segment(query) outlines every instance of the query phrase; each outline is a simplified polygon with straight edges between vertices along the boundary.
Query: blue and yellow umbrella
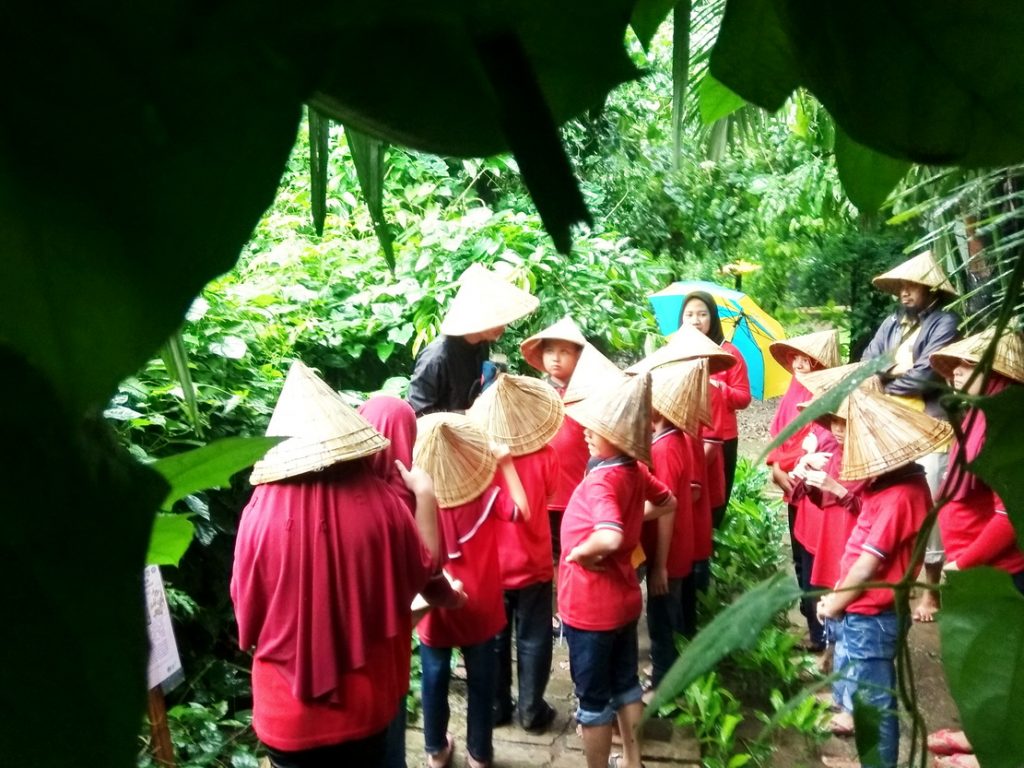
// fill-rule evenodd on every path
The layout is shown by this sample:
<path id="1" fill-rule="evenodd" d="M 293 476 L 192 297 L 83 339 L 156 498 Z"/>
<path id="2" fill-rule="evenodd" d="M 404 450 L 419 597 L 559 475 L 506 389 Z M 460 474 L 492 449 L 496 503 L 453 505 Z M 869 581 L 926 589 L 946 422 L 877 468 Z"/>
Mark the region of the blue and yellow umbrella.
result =
<path id="1" fill-rule="evenodd" d="M 745 293 L 705 281 L 693 280 L 676 282 L 649 297 L 661 332 L 666 336 L 679 328 L 683 299 L 693 291 L 704 291 L 713 297 L 717 306 L 725 337 L 738 348 L 747 366 L 752 393 L 758 399 L 768 399 L 782 395 L 789 385 L 790 373 L 780 366 L 769 353 L 770 342 L 787 338 L 783 328 Z"/>

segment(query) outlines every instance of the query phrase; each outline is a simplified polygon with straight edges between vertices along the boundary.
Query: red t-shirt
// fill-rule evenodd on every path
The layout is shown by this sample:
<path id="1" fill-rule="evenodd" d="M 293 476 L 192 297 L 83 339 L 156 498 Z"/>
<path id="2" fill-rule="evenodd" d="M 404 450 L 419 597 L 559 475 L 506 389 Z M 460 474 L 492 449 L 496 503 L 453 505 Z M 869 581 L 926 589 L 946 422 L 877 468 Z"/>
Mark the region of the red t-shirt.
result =
<path id="1" fill-rule="evenodd" d="M 805 496 L 795 503 L 797 510 L 794 525 L 794 537 L 811 555 L 816 555 L 818 541 L 824 518 L 823 510 L 816 504 Z"/>
<path id="2" fill-rule="evenodd" d="M 700 488 L 700 496 L 691 507 L 693 524 L 693 561 L 702 561 L 710 558 L 713 550 L 713 529 L 708 477 L 708 468 L 705 455 L 704 442 L 700 436 L 692 436 L 684 433 L 684 440 L 689 449 L 693 467 L 692 482 Z"/>
<path id="3" fill-rule="evenodd" d="M 260 740 L 271 747 L 283 751 L 301 751 L 368 737 L 385 729 L 397 713 L 401 698 L 409 689 L 411 617 L 410 613 L 405 632 L 368 648 L 366 666 L 340 675 L 337 691 L 339 701 L 335 703 L 328 700 L 303 702 L 293 696 L 290 683 L 276 663 L 255 657 L 252 667 L 253 711 L 253 728 Z"/>
<path id="4" fill-rule="evenodd" d="M 453 508 L 439 508 L 438 515 L 449 515 L 452 519 L 442 525 L 442 546 L 446 563 L 443 569 L 454 579 L 461 580 L 468 599 L 463 607 L 455 609 L 432 608 L 417 626 L 420 641 L 429 647 L 446 648 L 476 645 L 496 635 L 506 624 L 501 576 L 498 566 L 497 518 L 512 519 L 516 517 L 515 507 L 509 496 L 493 485 L 475 500 Z M 458 531 L 457 547 L 448 541 L 452 530 Z"/>
<path id="5" fill-rule="evenodd" d="M 737 364 L 726 370 L 712 375 L 711 380 L 720 386 L 710 386 L 713 425 L 708 432 L 708 436 L 720 440 L 729 440 L 738 436 L 736 411 L 746 408 L 751 403 L 751 392 L 746 364 L 739 350 L 730 341 L 723 341 L 720 346 L 736 358 Z"/>
<path id="6" fill-rule="evenodd" d="M 691 466 L 690 449 L 687 445 L 680 430 L 674 427 L 654 436 L 652 443 L 652 463 L 655 477 L 671 489 L 677 500 L 672 536 L 667 559 L 667 573 L 669 578 L 684 578 L 692 572 L 693 558 L 693 515 L 691 499 Z M 655 558 L 658 541 L 658 519 L 643 523 L 642 542 L 647 560 L 650 564 Z"/>
<path id="7" fill-rule="evenodd" d="M 559 430 L 549 443 L 550 447 L 554 449 L 559 461 L 559 475 L 554 494 L 546 504 L 548 509 L 561 511 L 565 509 L 576 487 L 583 479 L 590 456 L 584 437 L 584 427 L 567 415 Z M 564 394 L 564 388 L 556 388 L 560 395 Z"/>
<path id="8" fill-rule="evenodd" d="M 666 501 L 671 491 L 643 465 L 628 457 L 621 456 L 603 462 L 592 469 L 576 489 L 563 516 L 560 534 L 563 554 L 558 571 L 558 611 L 564 622 L 575 628 L 595 631 L 616 629 L 638 619 L 642 606 L 642 594 L 630 557 L 640 541 L 645 499 L 657 503 Z M 602 571 L 589 571 L 577 563 L 567 563 L 564 558 L 595 531 L 612 528 L 622 534 L 622 543 L 618 550 L 604 558 Z"/>
<path id="9" fill-rule="evenodd" d="M 705 489 L 709 505 L 712 509 L 725 505 L 726 494 L 724 454 L 722 442 L 717 439 L 708 439 L 704 441 L 708 449 L 705 455 L 706 477 Z M 704 437 L 708 438 L 705 432 Z"/>
<path id="10" fill-rule="evenodd" d="M 983 565 L 987 565 L 1014 574 L 1024 571 L 1024 554 L 1018 546 L 1015 533 L 1001 500 L 993 490 L 976 479 L 973 488 L 964 498 L 947 502 L 939 511 L 939 522 L 942 540 L 945 548 L 947 561 L 954 562 L 962 569 Z"/>
<path id="11" fill-rule="evenodd" d="M 899 581 L 910 567 L 914 540 L 932 504 L 931 494 L 923 471 L 918 464 L 911 465 L 876 479 L 863 494 L 860 515 L 847 543 L 841 564 L 841 581 L 845 579 L 849 570 L 862 553 L 867 552 L 882 560 L 881 565 L 872 580 L 893 583 Z M 846 609 L 847 613 L 870 615 L 892 610 L 894 603 L 893 590 L 880 588 L 864 590 Z"/>
<path id="12" fill-rule="evenodd" d="M 552 581 L 553 573 L 551 531 L 546 511 L 548 499 L 555 490 L 561 471 L 558 457 L 552 447 L 546 445 L 538 451 L 514 458 L 513 462 L 527 496 L 531 513 L 530 520 L 512 522 L 496 521 L 498 552 L 503 588 L 509 590 Z M 495 483 L 507 493 L 503 477 L 499 472 Z"/>

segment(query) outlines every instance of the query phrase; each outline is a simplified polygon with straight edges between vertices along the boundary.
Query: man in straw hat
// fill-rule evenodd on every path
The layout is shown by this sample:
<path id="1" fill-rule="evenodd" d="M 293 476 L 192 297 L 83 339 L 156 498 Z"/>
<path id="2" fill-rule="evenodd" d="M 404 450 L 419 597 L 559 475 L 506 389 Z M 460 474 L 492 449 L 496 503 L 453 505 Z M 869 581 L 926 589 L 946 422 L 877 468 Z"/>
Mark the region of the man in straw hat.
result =
<path id="1" fill-rule="evenodd" d="M 891 352 L 895 354 L 895 365 L 880 376 L 885 394 L 905 398 L 908 405 L 921 409 L 935 418 L 946 418 L 939 402 L 941 379 L 931 368 L 930 354 L 958 339 L 959 316 L 943 308 L 945 303 L 956 296 L 957 292 L 930 251 L 925 251 L 872 280 L 878 290 L 897 295 L 901 307 L 884 321 L 862 355 L 863 362 Z M 939 583 L 945 554 L 937 525 L 931 532 L 925 557 L 926 580 L 935 586 Z M 933 498 L 937 493 L 947 465 L 948 446 L 940 446 L 933 455 L 922 460 Z M 926 589 L 914 611 L 914 620 L 930 622 L 939 606 L 938 592 Z"/>
<path id="2" fill-rule="evenodd" d="M 406 398 L 418 416 L 438 411 L 465 411 L 479 393 L 483 367 L 489 356 L 490 344 L 501 338 L 506 325 L 534 311 L 539 303 L 537 298 L 511 284 L 496 273 L 478 264 L 472 264 L 459 279 L 460 286 L 440 328 L 441 334 L 423 349 L 417 358 Z"/>
<path id="3" fill-rule="evenodd" d="M 289 436 L 255 465 L 251 480 L 256 488 L 240 519 L 230 589 L 243 650 L 252 649 L 253 730 L 268 748 L 272 766 L 315 766 L 332 759 L 336 764 L 378 765 L 383 761 L 386 731 L 409 684 L 411 616 L 410 603 L 434 572 L 439 549 L 433 486 L 425 472 L 396 467 L 414 498 L 407 503 L 387 482 L 376 474 L 368 458 L 387 448 L 388 441 L 305 366 L 297 362 L 289 373 L 268 428 L 269 435 Z M 466 597 L 448 589 L 440 604 L 455 608 Z"/>
<path id="4" fill-rule="evenodd" d="M 896 768 L 899 742 L 895 665 L 894 661 L 899 639 L 908 630 L 896 609 L 894 591 L 889 588 L 867 588 L 869 582 L 897 583 L 918 567 L 912 558 L 916 537 L 931 505 L 931 495 L 921 467 L 914 462 L 951 438 L 952 430 L 949 424 L 907 407 L 881 394 L 857 389 L 849 396 L 847 425 L 840 480 L 871 480 L 862 492 L 861 510 L 840 562 L 840 579 L 835 591 L 820 599 L 818 616 L 835 620 L 837 668 L 846 666 L 846 679 L 863 701 L 881 712 L 878 749 L 879 761 L 871 766 Z"/>
<path id="5" fill-rule="evenodd" d="M 574 492 L 563 518 L 561 532 L 563 555 L 558 574 L 558 606 L 569 647 L 571 673 L 579 703 L 576 717 L 581 727 L 588 768 L 640 768 L 639 725 L 643 710 L 642 693 L 637 673 L 638 655 L 637 623 L 642 609 L 642 594 L 630 556 L 639 544 L 643 519 L 653 519 L 675 509 L 675 500 L 670 490 L 647 470 L 651 449 L 651 382 L 649 373 L 630 378 L 619 375 L 609 386 L 566 410 L 584 427 L 592 458 L 587 476 Z M 624 755 L 611 757 L 612 721 L 618 719 Z"/>

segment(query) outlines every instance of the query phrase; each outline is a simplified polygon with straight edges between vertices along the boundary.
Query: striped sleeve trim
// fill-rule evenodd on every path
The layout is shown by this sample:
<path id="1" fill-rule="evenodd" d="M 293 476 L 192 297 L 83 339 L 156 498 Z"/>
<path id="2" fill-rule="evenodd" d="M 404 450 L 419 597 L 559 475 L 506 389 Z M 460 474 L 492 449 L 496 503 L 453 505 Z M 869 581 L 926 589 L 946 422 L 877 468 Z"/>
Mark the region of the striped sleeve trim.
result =
<path id="1" fill-rule="evenodd" d="M 603 521 L 595 524 L 593 530 L 613 530 L 621 533 L 623 529 L 622 525 L 611 521 Z"/>
<path id="2" fill-rule="evenodd" d="M 869 544 L 865 543 L 862 547 L 863 550 L 883 560 L 888 559 L 888 554 L 885 552 Z"/>

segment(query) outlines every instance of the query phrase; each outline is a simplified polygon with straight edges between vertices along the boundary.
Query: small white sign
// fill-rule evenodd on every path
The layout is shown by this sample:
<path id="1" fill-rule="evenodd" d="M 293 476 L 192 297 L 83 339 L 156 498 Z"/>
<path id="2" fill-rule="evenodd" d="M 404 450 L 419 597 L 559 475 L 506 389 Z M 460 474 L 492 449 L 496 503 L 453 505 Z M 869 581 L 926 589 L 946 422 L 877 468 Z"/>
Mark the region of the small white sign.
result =
<path id="1" fill-rule="evenodd" d="M 172 622 L 159 567 L 155 565 L 145 567 L 144 577 L 147 611 L 147 628 L 150 645 L 150 654 L 148 670 L 148 688 L 154 689 L 181 671 L 181 664 L 173 631 Z"/>

